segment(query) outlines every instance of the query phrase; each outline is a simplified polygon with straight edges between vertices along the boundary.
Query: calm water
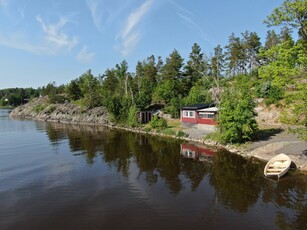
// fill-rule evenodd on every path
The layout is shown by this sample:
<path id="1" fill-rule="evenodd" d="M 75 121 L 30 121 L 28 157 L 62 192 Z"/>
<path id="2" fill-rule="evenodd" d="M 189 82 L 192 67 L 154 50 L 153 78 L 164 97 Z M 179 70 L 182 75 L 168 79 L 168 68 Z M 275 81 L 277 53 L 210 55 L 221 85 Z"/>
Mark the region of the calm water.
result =
<path id="1" fill-rule="evenodd" d="M 307 229 L 307 176 L 292 171 L 277 183 L 263 178 L 263 163 L 247 161 L 235 155 L 225 152 L 167 139 L 156 138 L 101 128 L 57 124 L 24 120 L 13 120 L 8 117 L 9 110 L 0 110 L 0 229 L 132 229 L 270 229 Z M 198 154 L 192 153 L 197 148 Z"/>

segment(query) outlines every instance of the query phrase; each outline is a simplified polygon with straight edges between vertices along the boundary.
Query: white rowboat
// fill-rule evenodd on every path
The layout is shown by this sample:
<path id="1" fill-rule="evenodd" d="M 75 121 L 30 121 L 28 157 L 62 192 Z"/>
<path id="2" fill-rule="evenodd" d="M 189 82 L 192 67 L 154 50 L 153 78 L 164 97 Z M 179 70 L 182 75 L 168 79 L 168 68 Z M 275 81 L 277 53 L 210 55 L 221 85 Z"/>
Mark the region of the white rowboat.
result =
<path id="1" fill-rule="evenodd" d="M 279 178 L 286 174 L 290 167 L 291 163 L 291 159 L 286 155 L 282 153 L 281 153 L 269 160 L 264 169 L 264 175 L 267 176 L 276 176 Z"/>

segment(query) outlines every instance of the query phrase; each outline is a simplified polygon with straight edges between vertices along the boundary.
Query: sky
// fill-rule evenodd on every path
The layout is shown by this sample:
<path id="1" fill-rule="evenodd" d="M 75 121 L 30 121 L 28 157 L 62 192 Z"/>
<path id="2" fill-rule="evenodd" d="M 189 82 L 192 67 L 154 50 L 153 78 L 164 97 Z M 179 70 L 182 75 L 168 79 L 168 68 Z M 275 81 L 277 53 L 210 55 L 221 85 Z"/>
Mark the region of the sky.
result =
<path id="1" fill-rule="evenodd" d="M 95 76 L 102 74 L 109 68 L 113 68 L 124 59 L 128 62 L 130 72 L 135 72 L 136 61 L 141 61 L 152 55 L 161 56 L 164 60 L 174 49 L 178 50 L 182 57 L 187 61 L 189 54 L 194 43 L 198 43 L 208 57 L 217 45 L 225 46 L 232 32 L 237 36 L 247 30 L 258 34 L 264 42 L 267 31 L 272 28 L 267 28 L 263 21 L 274 9 L 282 4 L 283 0 L 156 0 L 0 0 L 0 89 L 20 87 L 31 87 L 35 88 L 44 86 L 51 82 L 56 82 L 56 85 L 66 84 L 77 78 L 90 69 Z"/>

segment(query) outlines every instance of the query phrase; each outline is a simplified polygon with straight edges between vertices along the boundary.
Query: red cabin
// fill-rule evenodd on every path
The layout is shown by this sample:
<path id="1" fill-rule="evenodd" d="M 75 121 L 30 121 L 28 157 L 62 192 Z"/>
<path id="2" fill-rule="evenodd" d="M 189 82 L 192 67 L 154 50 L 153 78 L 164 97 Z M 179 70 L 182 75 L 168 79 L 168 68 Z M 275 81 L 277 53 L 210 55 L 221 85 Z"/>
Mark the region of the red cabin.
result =
<path id="1" fill-rule="evenodd" d="M 211 125 L 213 126 L 217 124 L 217 122 L 218 108 L 213 104 L 194 104 L 192 105 L 186 106 L 181 108 L 180 114 L 181 122 L 184 123 L 198 124 Z"/>

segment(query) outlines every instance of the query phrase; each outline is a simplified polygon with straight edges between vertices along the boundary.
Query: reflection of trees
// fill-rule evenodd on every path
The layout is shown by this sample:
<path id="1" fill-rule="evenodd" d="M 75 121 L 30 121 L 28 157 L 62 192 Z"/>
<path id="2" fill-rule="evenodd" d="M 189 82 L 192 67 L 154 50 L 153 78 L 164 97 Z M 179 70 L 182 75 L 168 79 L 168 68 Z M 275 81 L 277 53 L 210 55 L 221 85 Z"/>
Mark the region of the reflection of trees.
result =
<path id="1" fill-rule="evenodd" d="M 56 143 L 63 139 L 68 139 L 70 148 L 74 155 L 84 155 L 88 164 L 92 164 L 97 154 L 101 155 L 104 161 L 114 168 L 124 176 L 129 176 L 129 169 L 132 162 L 136 164 L 139 170 L 139 175 L 144 174 L 146 180 L 149 184 L 158 183 L 159 176 L 167 184 L 171 191 L 175 194 L 179 193 L 182 188 L 182 184 L 180 177 L 181 172 L 190 181 L 192 190 L 196 190 L 205 175 L 208 171 L 208 166 L 202 162 L 180 160 L 180 145 L 177 140 L 169 139 L 165 139 L 157 137 L 149 137 L 142 135 L 116 130 L 104 129 L 103 127 L 95 126 L 70 125 L 55 123 L 47 123 L 46 132 L 51 142 Z"/>
<path id="2" fill-rule="evenodd" d="M 88 164 L 92 164 L 94 158 L 98 152 L 101 152 L 102 148 L 102 141 L 106 136 L 108 132 L 105 128 L 97 126 L 87 126 L 66 124 L 52 123 L 47 123 L 46 130 L 47 135 L 52 144 L 56 144 L 64 139 L 68 139 L 70 148 L 72 152 L 82 152 L 75 155 L 84 155 L 86 158 Z"/>
<path id="3" fill-rule="evenodd" d="M 52 144 L 57 144 L 61 139 L 65 139 L 66 138 L 66 134 L 59 130 L 55 129 L 54 128 L 54 127 L 52 123 L 47 123 L 46 129 L 46 133 L 48 137 Z"/>
<path id="4" fill-rule="evenodd" d="M 70 148 L 74 155 L 81 155 L 85 157 L 88 164 L 93 164 L 95 157 L 100 156 L 108 164 L 113 167 L 124 176 L 128 177 L 130 168 L 135 165 L 138 167 L 139 175 L 143 174 L 148 184 L 152 184 L 162 181 L 166 183 L 172 193 L 178 194 L 183 187 L 181 179 L 183 175 L 188 180 L 191 185 L 191 190 L 196 190 L 207 174 L 210 178 L 210 184 L 214 187 L 216 191 L 213 204 L 220 203 L 227 207 L 240 213 L 245 213 L 253 205 L 257 202 L 260 194 L 264 203 L 273 203 L 272 212 L 276 213 L 275 220 L 276 225 L 283 229 L 306 229 L 307 217 L 307 202 L 306 193 L 307 179 L 305 175 L 285 176 L 277 183 L 275 183 L 263 178 L 263 167 L 246 160 L 241 157 L 222 151 L 215 154 L 213 158 L 213 164 L 207 164 L 203 162 L 199 162 L 189 159 L 180 159 L 180 144 L 175 140 L 156 137 L 151 137 L 122 131 L 106 129 L 98 126 L 89 126 L 67 125 L 55 123 L 47 123 L 45 130 L 52 143 L 58 143 L 63 139 L 68 139 Z"/>
<path id="5" fill-rule="evenodd" d="M 202 181 L 205 175 L 209 172 L 211 165 L 203 162 L 195 161 L 193 161 L 189 159 L 183 159 L 181 167 L 181 172 L 186 175 L 186 176 L 191 182 L 191 187 L 192 191 L 195 191 L 198 187 L 199 185 Z"/>
<path id="6" fill-rule="evenodd" d="M 273 202 L 281 207 L 285 207 L 290 209 L 296 211 L 296 215 L 290 215 L 287 213 L 280 211 L 276 213 L 275 223 L 282 229 L 307 229 L 307 192 L 306 194 L 307 186 L 307 179 L 305 175 L 297 175 L 294 177 L 290 176 L 286 176 L 282 178 L 277 182 L 267 181 L 267 183 L 263 190 L 263 199 L 264 203 Z"/>
<path id="7" fill-rule="evenodd" d="M 256 203 L 262 188 L 258 185 L 261 183 L 259 175 L 260 175 L 259 169 L 260 169 L 257 165 L 250 161 L 247 161 L 243 158 L 230 153 L 225 151 L 221 151 L 213 157 L 214 162 L 211 175 L 210 182 L 215 188 L 217 193 L 217 198 L 223 205 L 241 213 L 247 212 L 249 207 Z"/>

